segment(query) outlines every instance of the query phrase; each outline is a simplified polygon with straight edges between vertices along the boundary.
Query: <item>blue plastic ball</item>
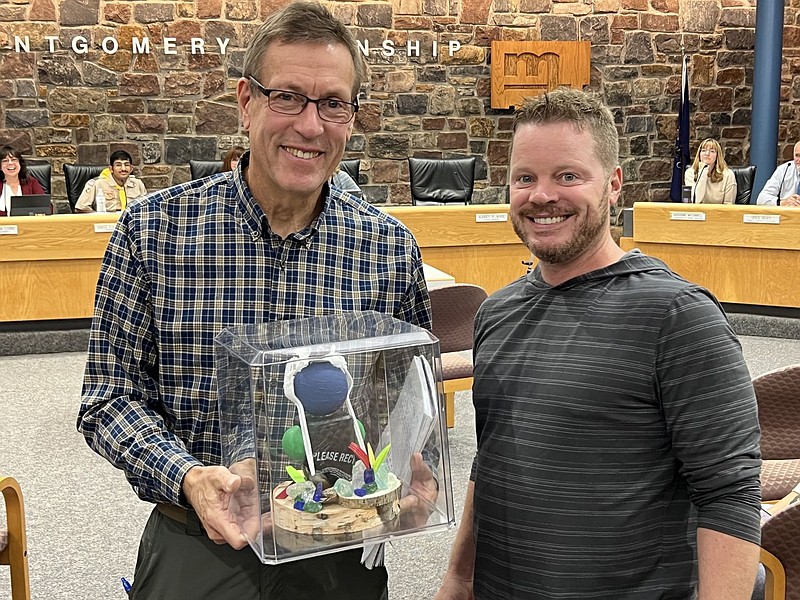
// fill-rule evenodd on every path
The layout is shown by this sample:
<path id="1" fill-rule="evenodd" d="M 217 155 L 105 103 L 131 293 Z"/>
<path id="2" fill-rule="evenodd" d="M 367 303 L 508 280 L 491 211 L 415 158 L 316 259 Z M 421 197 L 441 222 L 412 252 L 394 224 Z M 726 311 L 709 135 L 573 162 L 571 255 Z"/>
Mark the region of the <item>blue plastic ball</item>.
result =
<path id="1" fill-rule="evenodd" d="M 321 416 L 330 414 L 342 406 L 348 391 L 348 382 L 344 372 L 329 362 L 325 361 L 312 363 L 300 370 L 294 378 L 294 393 L 303 405 L 306 411 L 312 415 Z"/>

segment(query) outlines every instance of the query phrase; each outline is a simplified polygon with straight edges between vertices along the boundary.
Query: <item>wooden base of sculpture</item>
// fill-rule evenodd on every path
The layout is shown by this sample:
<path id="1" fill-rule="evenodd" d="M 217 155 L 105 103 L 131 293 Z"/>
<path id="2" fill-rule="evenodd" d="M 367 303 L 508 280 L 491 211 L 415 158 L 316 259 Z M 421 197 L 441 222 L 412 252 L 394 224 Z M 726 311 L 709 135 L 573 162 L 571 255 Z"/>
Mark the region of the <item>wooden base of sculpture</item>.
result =
<path id="1" fill-rule="evenodd" d="M 338 503 L 326 503 L 318 513 L 312 513 L 296 510 L 293 506 L 294 500 L 288 497 L 278 498 L 291 482 L 278 485 L 273 491 L 273 523 L 282 529 L 297 533 L 316 536 L 349 534 L 384 525 L 394 520 L 400 512 L 399 501 L 402 482 L 398 481 L 394 488 L 363 497 L 344 498 L 339 496 Z"/>

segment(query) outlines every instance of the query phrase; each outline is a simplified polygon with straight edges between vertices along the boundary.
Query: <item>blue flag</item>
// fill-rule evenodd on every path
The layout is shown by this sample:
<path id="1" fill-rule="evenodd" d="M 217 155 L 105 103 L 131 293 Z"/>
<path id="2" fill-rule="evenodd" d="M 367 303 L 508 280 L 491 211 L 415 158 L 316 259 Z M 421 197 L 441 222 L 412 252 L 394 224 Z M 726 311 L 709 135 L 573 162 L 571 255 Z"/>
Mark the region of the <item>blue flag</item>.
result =
<path id="1" fill-rule="evenodd" d="M 682 74 L 681 97 L 674 155 L 673 169 L 670 193 L 670 199 L 674 202 L 681 202 L 681 190 L 684 179 L 684 173 L 690 164 L 689 145 L 690 110 L 688 72 L 688 56 L 684 56 L 682 62 Z"/>

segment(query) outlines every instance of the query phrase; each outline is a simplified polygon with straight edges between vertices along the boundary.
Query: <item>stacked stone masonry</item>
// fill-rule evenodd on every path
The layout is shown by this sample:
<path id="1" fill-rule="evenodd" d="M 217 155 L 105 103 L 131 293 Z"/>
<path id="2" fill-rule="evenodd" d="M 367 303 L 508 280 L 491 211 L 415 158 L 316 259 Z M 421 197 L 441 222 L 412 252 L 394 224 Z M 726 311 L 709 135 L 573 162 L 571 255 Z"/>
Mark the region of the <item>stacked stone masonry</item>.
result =
<path id="1" fill-rule="evenodd" d="M 372 203 L 409 204 L 407 156 L 477 155 L 475 203 L 504 203 L 513 111 L 490 109 L 491 40 L 589 40 L 592 46 L 590 90 L 600 94 L 615 114 L 621 138 L 621 162 L 624 172 L 623 206 L 642 199 L 664 200 L 668 193 L 678 109 L 682 50 L 691 55 L 692 151 L 704 136 L 720 139 L 730 165 L 748 164 L 756 0 L 390 0 L 326 3 L 364 45 L 369 44 L 370 81 L 365 85 L 347 158 L 361 158 L 361 184 Z M 128 149 L 148 189 L 158 189 L 189 179 L 188 160 L 218 158 L 232 145 L 248 143 L 237 114 L 235 88 L 242 66 L 245 46 L 265 16 L 286 2 L 282 0 L 109 1 L 101 0 L 0 0 L 0 143 L 10 143 L 24 153 L 53 163 L 53 195 L 63 200 L 66 194 L 60 166 L 66 162 L 104 164 L 111 150 Z M 780 156 L 789 157 L 793 141 L 800 139 L 800 0 L 789 0 L 786 7 L 780 127 Z M 31 52 L 15 49 L 16 38 L 28 37 Z M 148 38 L 151 52 L 133 51 Z M 451 56 L 451 41 L 460 47 Z M 381 46 L 388 40 L 392 53 Z"/>

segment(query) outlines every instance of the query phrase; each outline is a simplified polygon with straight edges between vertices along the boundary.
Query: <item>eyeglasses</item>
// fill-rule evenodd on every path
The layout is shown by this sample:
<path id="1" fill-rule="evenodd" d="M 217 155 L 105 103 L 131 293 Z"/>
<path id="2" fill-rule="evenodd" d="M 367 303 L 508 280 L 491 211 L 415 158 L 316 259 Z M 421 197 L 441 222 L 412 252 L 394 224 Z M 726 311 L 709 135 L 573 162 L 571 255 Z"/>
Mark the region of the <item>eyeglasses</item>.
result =
<path id="1" fill-rule="evenodd" d="M 16 157 L 10 156 L 7 157 L 0 160 L 1 165 L 2 164 L 17 164 L 21 161 Z"/>
<path id="2" fill-rule="evenodd" d="M 312 99 L 300 93 L 285 90 L 273 89 L 267 89 L 252 76 L 249 76 L 250 81 L 267 99 L 268 105 L 271 110 L 280 114 L 293 115 L 301 114 L 309 102 L 315 104 L 320 118 L 325 121 L 341 124 L 349 123 L 353 118 L 359 107 L 357 101 L 352 103 L 335 98 Z"/>

